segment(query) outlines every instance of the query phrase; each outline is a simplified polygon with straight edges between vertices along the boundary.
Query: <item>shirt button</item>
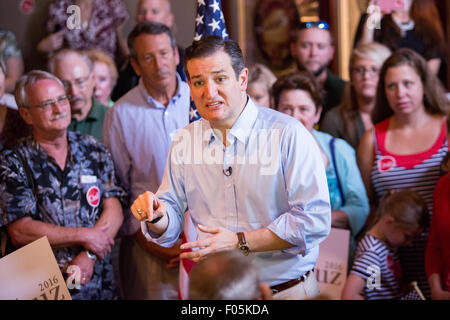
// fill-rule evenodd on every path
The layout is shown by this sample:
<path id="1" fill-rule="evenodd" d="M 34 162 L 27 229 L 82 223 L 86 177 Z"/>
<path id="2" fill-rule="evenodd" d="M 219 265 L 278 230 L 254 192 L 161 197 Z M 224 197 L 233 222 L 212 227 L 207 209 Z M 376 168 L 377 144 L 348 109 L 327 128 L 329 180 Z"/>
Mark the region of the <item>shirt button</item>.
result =
<path id="1" fill-rule="evenodd" d="M 229 214 L 232 218 L 234 216 L 233 212 L 230 212 Z"/>

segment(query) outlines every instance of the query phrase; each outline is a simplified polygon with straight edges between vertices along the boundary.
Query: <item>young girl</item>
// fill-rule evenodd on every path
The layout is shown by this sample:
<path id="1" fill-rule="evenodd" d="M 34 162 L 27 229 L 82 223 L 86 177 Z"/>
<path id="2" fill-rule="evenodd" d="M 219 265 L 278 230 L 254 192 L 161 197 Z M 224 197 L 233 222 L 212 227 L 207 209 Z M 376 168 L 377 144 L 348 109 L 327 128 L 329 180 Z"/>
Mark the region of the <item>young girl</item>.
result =
<path id="1" fill-rule="evenodd" d="M 390 190 L 386 194 L 376 212 L 376 219 L 373 225 L 362 239 L 358 245 L 354 263 L 342 293 L 342 299 L 351 300 L 364 299 L 368 300 L 383 299 L 400 299 L 404 293 L 402 286 L 402 271 L 396 249 L 401 246 L 410 244 L 414 238 L 422 233 L 428 222 L 428 212 L 426 204 L 419 194 L 412 190 L 394 191 Z"/>

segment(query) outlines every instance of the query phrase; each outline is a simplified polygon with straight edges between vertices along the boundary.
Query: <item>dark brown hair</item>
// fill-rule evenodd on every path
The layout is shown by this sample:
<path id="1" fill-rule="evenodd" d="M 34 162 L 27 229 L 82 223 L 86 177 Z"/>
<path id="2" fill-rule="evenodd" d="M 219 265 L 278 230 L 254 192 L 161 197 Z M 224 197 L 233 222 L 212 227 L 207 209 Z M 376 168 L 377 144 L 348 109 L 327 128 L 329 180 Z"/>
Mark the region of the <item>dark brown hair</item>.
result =
<path id="1" fill-rule="evenodd" d="M 378 123 L 393 115 L 393 111 L 388 102 L 385 91 L 385 78 L 389 68 L 407 65 L 414 69 L 420 78 L 423 86 L 424 94 L 423 100 L 426 112 L 430 114 L 448 115 L 449 109 L 449 103 L 444 90 L 439 80 L 429 70 L 426 62 L 422 56 L 410 49 L 406 48 L 402 48 L 394 52 L 385 62 L 380 72 L 376 98 L 376 104 L 372 113 L 372 120 L 374 124 Z"/>
<path id="2" fill-rule="evenodd" d="M 316 107 L 316 113 L 320 106 L 322 106 L 324 99 L 324 91 L 321 86 L 316 79 L 310 72 L 306 71 L 298 71 L 285 75 L 279 78 L 274 84 L 272 88 L 272 91 L 275 103 L 275 108 L 277 111 L 281 95 L 284 90 L 302 90 L 308 92 Z"/>
<path id="3" fill-rule="evenodd" d="M 410 17 L 415 22 L 415 29 L 423 40 L 425 49 L 424 56 L 428 58 L 428 57 L 437 53 L 441 55 L 445 55 L 447 50 L 442 26 L 440 22 L 440 16 L 433 0 L 413 0 L 409 11 Z M 397 42 L 401 37 L 401 31 L 393 19 L 391 13 L 383 17 L 381 21 L 381 29 L 376 31 L 380 33 L 384 43 L 393 50 L 398 48 Z"/>

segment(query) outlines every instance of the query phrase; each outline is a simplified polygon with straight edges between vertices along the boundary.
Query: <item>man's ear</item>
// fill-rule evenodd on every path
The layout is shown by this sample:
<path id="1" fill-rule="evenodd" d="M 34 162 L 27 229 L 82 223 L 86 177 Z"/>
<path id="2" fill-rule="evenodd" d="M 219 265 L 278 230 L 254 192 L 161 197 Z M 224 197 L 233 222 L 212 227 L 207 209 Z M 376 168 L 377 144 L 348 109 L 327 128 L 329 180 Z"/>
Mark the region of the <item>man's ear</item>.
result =
<path id="1" fill-rule="evenodd" d="M 131 60 L 130 61 L 133 68 L 135 72 L 138 76 L 141 76 L 142 75 L 141 70 L 139 64 L 135 59 L 136 58 L 131 58 Z"/>
<path id="2" fill-rule="evenodd" d="M 30 113 L 28 109 L 21 107 L 17 109 L 20 115 L 23 119 L 28 125 L 32 125 L 32 118 Z"/>
<path id="3" fill-rule="evenodd" d="M 174 50 L 175 60 L 176 65 L 178 65 L 180 63 L 180 59 L 179 52 L 177 46 L 176 46 L 172 49 Z"/>
<path id="4" fill-rule="evenodd" d="M 244 68 L 239 74 L 239 84 L 243 92 L 247 90 L 248 82 L 248 68 Z"/>

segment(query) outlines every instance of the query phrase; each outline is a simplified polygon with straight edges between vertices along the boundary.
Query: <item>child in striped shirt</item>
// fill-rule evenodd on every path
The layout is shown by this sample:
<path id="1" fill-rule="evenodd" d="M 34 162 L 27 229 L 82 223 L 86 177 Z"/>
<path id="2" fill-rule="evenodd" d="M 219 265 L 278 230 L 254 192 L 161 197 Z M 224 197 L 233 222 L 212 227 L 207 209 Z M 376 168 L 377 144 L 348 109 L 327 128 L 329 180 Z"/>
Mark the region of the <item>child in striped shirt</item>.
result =
<path id="1" fill-rule="evenodd" d="M 363 299 L 369 300 L 384 299 L 399 299 L 405 294 L 402 281 L 402 271 L 397 253 L 397 248 L 411 243 L 413 239 L 422 233 L 428 222 L 428 212 L 426 204 L 420 195 L 412 190 L 395 191 L 389 190 L 383 198 L 376 212 L 376 218 L 374 223 L 358 245 L 354 262 L 340 298 L 352 300 Z"/>

